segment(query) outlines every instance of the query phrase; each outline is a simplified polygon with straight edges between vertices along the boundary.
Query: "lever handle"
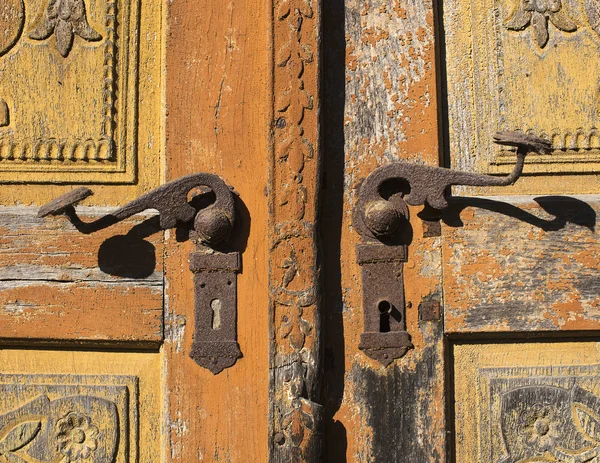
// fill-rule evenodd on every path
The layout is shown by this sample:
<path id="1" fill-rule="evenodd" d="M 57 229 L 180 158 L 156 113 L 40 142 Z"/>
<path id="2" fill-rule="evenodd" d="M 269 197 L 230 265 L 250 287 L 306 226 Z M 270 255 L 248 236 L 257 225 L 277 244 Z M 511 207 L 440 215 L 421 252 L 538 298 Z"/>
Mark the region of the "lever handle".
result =
<path id="1" fill-rule="evenodd" d="M 66 215 L 79 230 L 88 233 L 104 228 L 147 209 L 158 209 L 160 216 L 160 227 L 166 229 L 174 227 L 179 223 L 194 222 L 197 239 L 197 249 L 190 254 L 190 269 L 193 273 L 195 293 L 194 312 L 195 319 L 193 340 L 189 355 L 199 365 L 216 374 L 235 364 L 242 354 L 237 341 L 237 275 L 241 269 L 240 252 L 220 252 L 214 249 L 207 249 L 206 245 L 213 247 L 226 241 L 233 231 L 236 215 L 234 193 L 219 176 L 206 173 L 196 173 L 181 178 L 161 186 L 119 208 L 114 212 L 92 222 L 85 223 L 77 216 L 74 206 L 94 193 L 89 188 L 79 187 L 49 202 L 38 210 L 38 217 L 53 215 Z M 210 188 L 216 196 L 214 203 L 198 211 L 188 203 L 188 195 L 191 190 L 202 186 Z"/>
<path id="2" fill-rule="evenodd" d="M 353 216 L 353 224 L 363 241 L 356 246 L 357 262 L 362 268 L 364 330 L 361 335 L 359 347 L 365 354 L 387 366 L 395 360 L 404 356 L 413 347 L 406 323 L 406 311 L 403 280 L 403 266 L 408 258 L 408 242 L 400 233 L 408 222 L 409 210 L 407 204 L 416 206 L 426 203 L 432 207 L 443 210 L 448 204 L 444 194 L 449 185 L 500 186 L 513 184 L 522 174 L 525 156 L 530 152 L 548 152 L 552 146 L 549 141 L 537 137 L 516 132 L 502 132 L 494 135 L 495 143 L 517 147 L 517 160 L 513 173 L 504 177 L 477 174 L 435 167 L 398 162 L 375 169 L 361 185 Z M 385 192 L 384 184 L 390 180 L 403 180 L 409 183 L 410 192 L 404 196 L 399 192 Z M 422 318 L 434 322 L 439 318 L 439 304 L 436 315 Z M 435 301 L 423 301 L 435 308 Z"/>
<path id="3" fill-rule="evenodd" d="M 160 226 L 164 229 L 175 227 L 177 223 L 189 222 L 194 218 L 194 228 L 203 242 L 214 245 L 225 241 L 230 235 L 233 229 L 235 218 L 234 196 L 231 190 L 219 176 L 202 172 L 185 176 L 161 186 L 134 200 L 110 214 L 95 222 L 110 225 L 148 209 L 158 209 L 160 216 Z M 74 206 L 94 193 L 87 187 L 79 187 L 51 201 L 39 209 L 38 217 L 63 214 L 80 222 L 74 211 Z M 214 203 L 198 212 L 189 204 L 187 195 L 192 189 L 201 186 L 206 186 L 214 192 L 216 199 Z"/>
<path id="4" fill-rule="evenodd" d="M 446 168 L 413 164 L 401 161 L 377 168 L 365 179 L 360 189 L 354 215 L 354 224 L 360 234 L 374 238 L 378 238 L 392 234 L 401 224 L 404 206 L 399 203 L 404 202 L 414 206 L 426 203 L 436 209 L 445 209 L 448 205 L 445 195 L 447 187 L 453 185 L 486 186 L 504 186 L 514 184 L 521 175 L 523 170 L 525 157 L 530 152 L 545 153 L 551 151 L 551 143 L 544 139 L 519 132 L 499 132 L 494 135 L 494 141 L 498 144 L 517 147 L 517 160 L 513 171 L 510 175 L 502 177 L 453 170 Z M 391 179 L 405 180 L 410 186 L 410 193 L 401 198 L 394 196 L 387 199 L 382 198 L 380 191 L 382 184 Z"/>

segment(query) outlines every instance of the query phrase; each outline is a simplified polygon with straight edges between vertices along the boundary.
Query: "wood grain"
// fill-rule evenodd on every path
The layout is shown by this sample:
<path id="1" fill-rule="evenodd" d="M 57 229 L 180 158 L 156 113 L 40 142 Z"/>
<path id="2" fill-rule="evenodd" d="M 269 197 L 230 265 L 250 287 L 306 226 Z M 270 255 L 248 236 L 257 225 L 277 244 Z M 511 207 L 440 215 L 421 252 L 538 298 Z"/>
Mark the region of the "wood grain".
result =
<path id="1" fill-rule="evenodd" d="M 193 295 L 193 277 L 188 260 L 193 245 L 170 231 L 166 242 L 165 377 L 168 392 L 166 410 L 167 431 L 166 454 L 169 462 L 211 461 L 220 462 L 268 461 L 269 352 L 267 206 L 266 194 L 271 120 L 270 10 L 268 2 L 253 0 L 243 2 L 214 0 L 205 1 L 185 0 L 168 3 L 168 15 L 166 104 L 168 108 L 167 125 L 167 180 L 198 171 L 216 173 L 240 194 L 239 221 L 250 234 L 239 239 L 242 256 L 242 271 L 238 278 L 238 340 L 243 356 L 234 366 L 215 376 L 209 371 L 200 367 L 188 356 L 192 344 L 194 304 Z"/>
<path id="2" fill-rule="evenodd" d="M 597 237 L 599 205 L 596 197 L 555 197 L 523 198 L 519 201 L 507 197 L 459 199 L 445 215 L 444 239 L 445 329 L 449 333 L 514 332 L 584 330 L 597 330 L 600 326 L 600 251 Z"/>
<path id="3" fill-rule="evenodd" d="M 81 233 L 63 217 L 36 218 L 37 208 L 0 208 L 0 320 L 3 326 L 1 337 L 9 339 L 32 339 L 50 341 L 131 342 L 158 343 L 162 341 L 162 301 L 163 297 L 162 256 L 162 233 L 156 233 L 145 239 L 136 235 L 135 229 L 151 216 L 136 216 L 114 226 L 89 235 Z M 104 256 L 114 253 L 129 253 L 124 268 L 117 269 L 118 261 L 106 264 Z M 103 214 L 87 212 L 81 215 L 86 220 L 90 220 Z M 121 243 L 117 249 L 112 246 L 115 241 Z"/>
<path id="4" fill-rule="evenodd" d="M 325 424 L 324 461 L 339 462 L 345 461 L 382 462 L 404 461 L 445 462 L 445 421 L 443 328 L 441 321 L 419 321 L 418 306 L 424 300 L 440 300 L 442 295 L 441 276 L 441 242 L 439 238 L 425 238 L 418 207 L 410 210 L 413 239 L 408 248 L 408 260 L 404 268 L 407 328 L 415 348 L 387 368 L 365 356 L 358 348 L 363 325 L 360 267 L 356 262 L 355 246 L 361 238 L 351 226 L 357 185 L 377 166 L 400 159 L 438 166 L 437 117 L 433 6 L 431 2 L 397 2 L 385 1 L 365 2 L 350 0 L 324 9 L 324 58 L 335 67 L 325 69 L 323 106 L 324 116 L 324 169 L 327 182 L 323 200 L 323 233 L 325 237 L 324 288 L 325 398 Z M 341 272 L 341 283 L 337 279 L 336 268 Z M 340 51 L 345 49 L 345 57 L 336 55 Z M 341 236 L 337 236 L 336 227 L 341 228 Z"/>

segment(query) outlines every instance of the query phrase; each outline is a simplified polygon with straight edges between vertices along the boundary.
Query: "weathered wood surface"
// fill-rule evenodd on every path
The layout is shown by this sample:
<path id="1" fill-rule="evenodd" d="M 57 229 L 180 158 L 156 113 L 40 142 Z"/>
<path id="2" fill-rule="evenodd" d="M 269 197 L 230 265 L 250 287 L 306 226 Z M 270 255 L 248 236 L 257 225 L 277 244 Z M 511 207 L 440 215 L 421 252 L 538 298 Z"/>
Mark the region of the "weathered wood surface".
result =
<path id="1" fill-rule="evenodd" d="M 162 341 L 163 260 L 162 233 L 155 227 L 149 236 L 142 222 L 153 220 L 151 215 L 139 215 L 113 226 L 91 234 L 82 234 L 64 217 L 36 218 L 37 208 L 27 207 L 6 207 L 0 209 L 0 323 L 2 327 L 0 338 L 17 340 L 33 339 L 51 341 L 133 342 L 158 343 Z M 84 208 L 81 215 L 84 220 L 92 220 L 108 212 Z"/>
<path id="2" fill-rule="evenodd" d="M 597 439 L 598 419 L 600 408 L 600 351 L 595 341 L 555 342 L 458 344 L 453 347 L 454 374 L 455 426 L 456 462 L 537 461 L 593 461 L 600 450 Z"/>
<path id="3" fill-rule="evenodd" d="M 554 149 L 550 154 L 531 153 L 526 159 L 525 172 L 538 174 L 524 177 L 512 187 L 503 189 L 462 187 L 454 188 L 459 193 L 496 195 L 513 194 L 596 194 L 600 189 L 600 179 L 597 174 L 600 160 L 600 139 L 597 127 L 597 108 L 599 101 L 596 82 L 600 76 L 600 67 L 584 65 L 593 61 L 599 52 L 597 17 L 597 2 L 587 0 L 569 3 L 560 3 L 540 16 L 523 10 L 523 3 L 518 0 L 477 0 L 449 0 L 440 5 L 444 44 L 446 85 L 447 93 L 448 152 L 450 163 L 454 168 L 477 172 L 508 173 L 514 164 L 514 155 L 507 149 L 493 145 L 491 135 L 497 131 L 521 131 L 535 134 L 551 141 Z"/>
<path id="4" fill-rule="evenodd" d="M 321 360 L 321 293 L 318 242 L 318 211 L 321 182 L 321 150 L 319 142 L 319 114 L 320 42 L 321 0 L 275 0 L 273 23 L 273 144 L 270 162 L 269 195 L 269 278 L 271 333 L 270 435 L 275 436 L 270 441 L 270 462 L 311 462 L 320 460 L 322 440 L 322 405 L 320 400 Z"/>
<path id="5" fill-rule="evenodd" d="M 387 368 L 366 356 L 358 348 L 363 321 L 360 268 L 355 259 L 355 247 L 360 237 L 351 226 L 357 186 L 376 166 L 399 159 L 439 166 L 433 7 L 431 2 L 349 1 L 324 5 L 323 50 L 324 56 L 323 101 L 324 166 L 325 182 L 323 198 L 324 312 L 323 328 L 324 350 L 324 462 L 445 462 L 445 419 L 443 326 L 441 321 L 419 321 L 418 306 L 424 300 L 441 300 L 441 238 L 424 238 L 421 220 L 416 215 L 420 208 L 410 209 L 413 236 L 404 270 L 407 328 L 415 348 Z"/>
<path id="6" fill-rule="evenodd" d="M 3 458 L 9 461 L 85 461 L 90 463 L 161 462 L 166 460 L 160 458 L 163 439 L 161 379 L 162 355 L 158 352 L 118 352 L 17 349 L 1 349 L 0 354 L 2 369 L 0 376 L 0 424 Z"/>
<path id="7" fill-rule="evenodd" d="M 443 226 L 444 240 L 445 327 L 448 333 L 596 330 L 600 327 L 600 243 L 598 236 L 600 201 L 596 196 L 568 197 L 554 197 L 530 198 L 456 198 L 450 210 L 443 215 L 447 224 Z"/>
<path id="8" fill-rule="evenodd" d="M 124 0 L 81 0 L 60 3 L 63 12 L 60 21 L 53 12 L 58 3 L 46 0 L 6 0 L 0 8 L 0 120 L 0 205 L 41 205 L 71 189 L 73 184 L 95 184 L 95 195 L 86 204 L 115 206 L 137 197 L 161 183 L 164 149 L 163 98 L 164 52 L 164 3 L 158 0 L 135 2 Z M 48 13 L 55 19 L 44 19 Z"/>
<path id="9" fill-rule="evenodd" d="M 185 463 L 196 461 L 231 462 L 264 462 L 268 460 L 269 366 L 269 348 L 267 214 L 268 157 L 272 117 L 270 28 L 271 9 L 268 1 L 180 0 L 168 3 L 167 72 L 166 85 L 167 123 L 167 181 L 197 171 L 216 173 L 240 194 L 239 222 L 243 229 L 235 247 L 242 252 L 242 270 L 238 278 L 238 341 L 243 355 L 234 366 L 215 376 L 189 358 L 194 324 L 193 274 L 189 269 L 189 255 L 195 246 L 174 230 L 168 232 L 166 241 L 165 360 L 164 374 L 168 393 L 165 408 L 167 428 L 165 442 L 166 461 Z"/>

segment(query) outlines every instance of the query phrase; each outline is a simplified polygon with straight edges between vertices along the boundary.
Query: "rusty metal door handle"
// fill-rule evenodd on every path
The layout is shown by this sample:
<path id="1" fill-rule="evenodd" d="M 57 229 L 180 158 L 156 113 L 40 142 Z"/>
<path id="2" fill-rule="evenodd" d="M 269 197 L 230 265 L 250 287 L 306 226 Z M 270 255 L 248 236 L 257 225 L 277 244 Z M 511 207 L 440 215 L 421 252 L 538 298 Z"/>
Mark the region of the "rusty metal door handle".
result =
<path id="1" fill-rule="evenodd" d="M 163 185 L 132 201 L 115 211 L 93 222 L 85 223 L 77 215 L 74 206 L 94 193 L 89 188 L 79 187 L 51 201 L 40 208 L 37 216 L 66 215 L 81 232 L 89 233 L 105 228 L 135 214 L 148 209 L 156 209 L 159 213 L 160 227 L 164 229 L 173 228 L 179 224 L 192 223 L 197 249 L 190 254 L 190 268 L 194 274 L 195 302 L 195 327 L 190 356 L 195 362 L 216 374 L 235 363 L 241 354 L 237 338 L 237 275 L 241 269 L 240 252 L 219 252 L 219 250 L 232 234 L 236 220 L 235 196 L 231 188 L 217 175 L 205 173 L 195 173 Z M 188 202 L 189 191 L 199 187 L 206 187 L 214 193 L 216 201 L 199 211 Z"/>
<path id="2" fill-rule="evenodd" d="M 406 330 L 403 279 L 403 264 L 407 259 L 408 244 L 410 240 L 405 233 L 409 217 L 407 204 L 414 206 L 426 204 L 436 209 L 445 209 L 448 205 L 445 195 L 448 186 L 455 185 L 486 186 L 501 186 L 514 184 L 522 173 L 525 157 L 529 152 L 549 152 L 552 146 L 547 140 L 517 132 L 501 132 L 494 135 L 495 143 L 517 147 L 517 162 L 511 175 L 500 177 L 452 170 L 445 168 L 398 162 L 377 168 L 364 181 L 359 190 L 358 199 L 353 212 L 353 225 L 363 240 L 356 248 L 357 261 L 362 269 L 364 327 L 359 347 L 365 354 L 387 366 L 395 359 L 400 358 L 413 347 L 410 336 Z M 408 183 L 410 189 L 408 193 L 389 186 L 392 181 Z M 429 307 L 431 313 L 439 313 L 439 307 Z"/>

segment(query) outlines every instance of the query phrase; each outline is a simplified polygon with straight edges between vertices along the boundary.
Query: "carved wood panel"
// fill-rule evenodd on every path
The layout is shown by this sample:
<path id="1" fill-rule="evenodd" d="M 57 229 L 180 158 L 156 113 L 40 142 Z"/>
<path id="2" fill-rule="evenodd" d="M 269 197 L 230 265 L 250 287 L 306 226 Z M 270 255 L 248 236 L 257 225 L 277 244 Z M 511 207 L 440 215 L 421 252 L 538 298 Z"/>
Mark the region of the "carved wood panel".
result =
<path id="1" fill-rule="evenodd" d="M 0 7 L 0 143 L 0 183 L 8 184 L 0 198 L 2 204 L 42 203 L 65 190 L 55 185 L 78 183 L 122 184 L 119 200 L 135 197 L 158 184 L 163 142 L 161 120 L 162 57 L 161 51 L 164 40 L 161 2 L 153 0 L 147 2 L 116 0 L 5 0 Z M 101 204 L 115 204 L 115 198 L 99 189 L 92 201 Z M 49 187 L 24 188 L 25 183 L 43 183 Z M 46 194 L 40 199 L 42 189 Z"/>
<path id="2" fill-rule="evenodd" d="M 28 462 L 67 462 L 84 461 L 103 463 L 132 463 L 137 461 L 138 424 L 138 378 L 134 376 L 104 375 L 89 375 L 85 376 L 71 375 L 28 374 L 24 375 L 0 375 L 0 450 L 0 460 L 17 463 Z"/>
<path id="3" fill-rule="evenodd" d="M 78 462 L 101 463 L 135 463 L 164 461 L 162 437 L 163 428 L 161 395 L 161 355 L 152 353 L 17 349 L 3 348 L 0 353 L 0 463 L 63 463 Z"/>
<path id="4" fill-rule="evenodd" d="M 456 461 L 486 461 L 497 463 L 551 462 L 555 463 L 596 462 L 600 457 L 600 370 L 598 346 L 593 342 L 563 343 L 550 343 L 487 345 L 464 345 L 455 347 L 456 403 Z"/>
<path id="5" fill-rule="evenodd" d="M 535 154 L 527 158 L 526 173 L 541 175 L 552 173 L 581 174 L 564 181 L 555 181 L 549 186 L 537 181 L 537 194 L 543 188 L 581 193 L 594 191 L 598 181 L 583 174 L 597 172 L 600 164 L 600 133 L 598 129 L 598 110 L 600 103 L 600 67 L 596 63 L 600 45 L 597 22 L 597 2 L 589 0 L 479 0 L 474 2 L 451 0 L 444 3 L 443 13 L 448 99 L 448 123 L 450 158 L 453 165 L 464 169 L 495 173 L 508 173 L 514 163 L 514 155 L 508 150 L 492 146 L 490 135 L 499 130 L 519 130 L 540 135 L 552 141 L 554 150 L 550 155 Z M 533 186 L 521 182 L 520 191 L 534 190 Z M 474 191 L 474 188 L 458 188 L 457 191 Z"/>
<path id="6" fill-rule="evenodd" d="M 15 1 L 4 20 L 8 28 L 5 43 L 0 45 L 0 91 L 6 116 L 0 118 L 0 180 L 6 182 L 29 181 L 92 180 L 94 173 L 101 173 L 104 182 L 132 182 L 135 178 L 136 150 L 135 123 L 137 119 L 137 102 L 139 5 L 137 1 L 127 2 L 116 0 L 28 0 L 27 5 Z"/>

